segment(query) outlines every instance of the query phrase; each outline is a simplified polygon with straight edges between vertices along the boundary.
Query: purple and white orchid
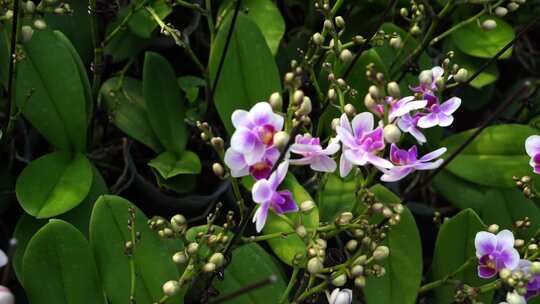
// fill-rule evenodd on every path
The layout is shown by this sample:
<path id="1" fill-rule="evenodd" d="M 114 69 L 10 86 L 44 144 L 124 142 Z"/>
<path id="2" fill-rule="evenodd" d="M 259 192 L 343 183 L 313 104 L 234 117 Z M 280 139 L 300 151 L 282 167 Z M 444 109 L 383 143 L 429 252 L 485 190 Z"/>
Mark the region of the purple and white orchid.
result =
<path id="1" fill-rule="evenodd" d="M 409 114 L 406 114 L 399 119 L 397 124 L 400 129 L 404 132 L 409 133 L 421 144 L 428 142 L 425 136 L 418 128 L 418 122 L 421 117 L 418 113 L 413 116 Z"/>
<path id="2" fill-rule="evenodd" d="M 387 97 L 387 102 L 389 105 L 389 111 L 388 120 L 391 122 L 398 118 L 408 114 L 413 111 L 425 108 L 427 104 L 427 100 L 418 100 L 413 96 L 408 96 L 397 100 L 391 97 Z"/>
<path id="3" fill-rule="evenodd" d="M 435 66 L 430 70 L 424 71 L 425 73 L 429 73 L 430 79 L 431 80 L 426 82 L 422 82 L 416 87 L 412 87 L 411 90 L 416 93 L 420 93 L 424 95 L 428 94 L 433 96 L 433 93 L 437 91 L 438 90 L 437 85 L 438 80 L 444 75 L 444 70 L 443 68 L 439 66 Z"/>
<path id="4" fill-rule="evenodd" d="M 514 247 L 514 236 L 512 232 L 508 230 L 502 230 L 497 235 L 484 231 L 479 232 L 476 234 L 475 241 L 476 255 L 479 260 L 478 273 L 479 277 L 488 279 L 496 275 L 501 269 L 506 268 L 513 271 L 518 265 L 520 260 L 520 256 L 518 252 Z"/>
<path id="5" fill-rule="evenodd" d="M 283 128 L 284 120 L 280 115 L 273 113 L 271 106 L 265 102 L 259 102 L 253 106 L 249 112 L 244 110 L 237 110 L 232 113 L 232 121 L 233 125 L 236 129 L 231 138 L 231 147 L 226 151 L 225 158 L 225 162 L 231 170 L 231 175 L 235 177 L 239 177 L 251 174 L 256 178 L 261 178 L 268 177 L 271 169 L 279 157 L 279 152 L 273 145 L 273 140 L 275 133 L 279 132 Z"/>
<path id="6" fill-rule="evenodd" d="M 527 289 L 525 296 L 526 300 L 536 296 L 540 293 L 540 275 L 538 274 L 534 274 L 536 275 L 532 275 L 530 279 L 528 279 L 526 287 Z M 524 259 L 520 259 L 519 263 L 515 270 L 512 272 L 522 271 L 523 275 L 528 276 L 530 273 L 530 269 L 532 262 L 528 260 Z"/>
<path id="7" fill-rule="evenodd" d="M 336 129 L 339 139 L 343 145 L 343 149 L 340 161 L 340 175 L 343 177 L 348 175 L 353 165 L 363 166 L 369 163 L 381 168 L 391 169 L 394 165 L 387 160 L 377 155 L 381 151 L 384 149 L 385 145 L 383 137 L 383 127 L 374 128 L 374 117 L 372 113 L 364 112 L 355 116 L 352 121 L 352 127 L 346 114 L 341 115 L 340 124 Z"/>
<path id="8" fill-rule="evenodd" d="M 390 161 L 393 163 L 394 167 L 390 169 L 378 168 L 384 173 L 380 180 L 387 182 L 394 182 L 402 179 L 411 173 L 417 170 L 430 170 L 438 168 L 444 160 L 440 159 L 432 161 L 446 152 L 446 148 L 441 148 L 427 154 L 420 158 L 418 158 L 417 147 L 413 146 L 408 150 L 400 149 L 394 144 L 392 144 L 390 150 Z"/>
<path id="9" fill-rule="evenodd" d="M 278 167 L 270 176 L 268 179 L 259 179 L 254 185 L 252 189 L 252 197 L 254 202 L 260 205 L 254 215 L 253 220 L 256 224 L 256 231 L 258 232 L 262 231 L 267 219 L 269 209 L 272 208 L 276 213 L 280 214 L 298 211 L 298 207 L 294 201 L 291 192 L 287 190 L 278 191 L 277 189 L 284 179 L 286 177 L 289 164 L 288 161 L 283 161 Z"/>
<path id="10" fill-rule="evenodd" d="M 336 153 L 340 148 L 339 141 L 336 137 L 331 139 L 327 147 L 323 149 L 320 143 L 320 139 L 312 137 L 309 135 L 297 135 L 295 139 L 295 143 L 290 147 L 290 151 L 294 153 L 302 156 L 302 158 L 296 159 L 290 159 L 290 164 L 297 165 L 310 165 L 310 168 L 316 171 L 325 172 L 334 172 L 336 169 L 336 162 L 329 156 Z"/>
<path id="11" fill-rule="evenodd" d="M 430 128 L 436 126 L 446 127 L 451 125 L 454 119 L 452 115 L 459 107 L 461 104 L 461 99 L 457 97 L 453 97 L 441 104 L 437 103 L 432 104 L 429 109 L 429 113 L 418 120 L 418 126 L 421 128 Z"/>
<path id="12" fill-rule="evenodd" d="M 540 174 L 540 136 L 538 135 L 532 135 L 527 138 L 525 144 L 525 148 L 527 153 L 531 158 L 530 162 L 529 163 L 530 165 L 533 169 L 534 173 L 539 174 Z"/>

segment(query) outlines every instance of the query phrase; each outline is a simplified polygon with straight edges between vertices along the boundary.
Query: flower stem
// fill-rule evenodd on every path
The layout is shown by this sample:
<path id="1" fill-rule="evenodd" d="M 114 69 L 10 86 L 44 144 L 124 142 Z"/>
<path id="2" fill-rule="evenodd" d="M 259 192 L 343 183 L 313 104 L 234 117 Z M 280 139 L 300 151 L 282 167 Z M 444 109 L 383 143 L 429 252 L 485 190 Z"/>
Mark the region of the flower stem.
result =
<path id="1" fill-rule="evenodd" d="M 420 287 L 419 291 L 417 292 L 420 294 L 425 293 L 433 289 L 437 288 L 446 284 L 450 282 L 456 275 L 460 273 L 466 269 L 475 261 L 475 257 L 472 257 L 467 260 L 459 267 L 453 272 L 447 275 L 441 279 L 426 284 Z"/>
<path id="2" fill-rule="evenodd" d="M 308 297 L 314 294 L 324 291 L 325 288 L 327 287 L 328 283 L 327 281 L 323 281 L 323 282 L 316 286 L 315 287 L 306 289 L 298 298 L 295 302 L 296 303 L 300 303 Z"/>
<path id="3" fill-rule="evenodd" d="M 291 276 L 288 284 L 286 289 L 282 295 L 279 302 L 281 304 L 287 303 L 288 299 L 288 297 L 296 282 L 299 271 L 299 266 L 298 268 L 297 266 L 293 268 L 293 272 Z"/>

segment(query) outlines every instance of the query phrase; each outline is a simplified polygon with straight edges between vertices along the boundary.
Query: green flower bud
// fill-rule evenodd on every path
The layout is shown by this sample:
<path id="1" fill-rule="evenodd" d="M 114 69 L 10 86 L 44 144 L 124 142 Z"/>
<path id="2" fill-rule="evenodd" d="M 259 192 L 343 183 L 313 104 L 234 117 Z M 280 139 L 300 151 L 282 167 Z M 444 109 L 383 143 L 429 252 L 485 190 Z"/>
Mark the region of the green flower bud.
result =
<path id="1" fill-rule="evenodd" d="M 220 267 L 224 265 L 225 259 L 224 255 L 222 253 L 218 252 L 216 252 L 209 258 L 209 262 L 214 264 L 217 266 L 215 267 Z"/>
<path id="2" fill-rule="evenodd" d="M 46 28 L 47 26 L 46 22 L 42 19 L 36 19 L 33 24 L 34 28 L 39 29 L 37 30 L 42 30 Z"/>
<path id="3" fill-rule="evenodd" d="M 495 10 L 495 15 L 499 17 L 503 17 L 508 13 L 508 9 L 503 7 L 497 7 Z"/>
<path id="4" fill-rule="evenodd" d="M 364 288 L 366 284 L 366 280 L 364 276 L 359 276 L 355 278 L 354 283 L 356 287 L 360 288 Z"/>
<path id="5" fill-rule="evenodd" d="M 468 73 L 467 69 L 463 68 L 460 68 L 454 76 L 455 81 L 459 83 L 463 83 L 467 81 L 468 77 Z"/>
<path id="6" fill-rule="evenodd" d="M 279 92 L 275 92 L 270 96 L 269 101 L 269 102 L 271 106 L 274 111 L 281 111 L 283 104 L 283 102 L 281 94 Z"/>
<path id="7" fill-rule="evenodd" d="M 373 254 L 373 258 L 377 261 L 381 261 L 385 259 L 389 256 L 390 251 L 388 247 L 386 246 L 379 246 L 374 250 Z"/>
<path id="8" fill-rule="evenodd" d="M 347 276 L 344 274 L 340 274 L 338 275 L 331 280 L 332 284 L 337 287 L 341 287 L 345 285 L 347 281 Z"/>
<path id="9" fill-rule="evenodd" d="M 180 290 L 180 286 L 178 282 L 179 281 L 171 280 L 163 284 L 162 289 L 164 294 L 168 296 L 173 296 L 177 294 Z"/>
<path id="10" fill-rule="evenodd" d="M 321 34 L 317 32 L 318 33 L 313 34 L 312 39 L 313 43 L 318 46 L 320 46 L 324 43 L 324 39 L 322 35 Z"/>
<path id="11" fill-rule="evenodd" d="M 324 267 L 321 260 L 318 258 L 310 258 L 307 264 L 307 269 L 309 273 L 314 274 L 318 274 Z"/>
<path id="12" fill-rule="evenodd" d="M 282 131 L 275 133 L 273 139 L 273 143 L 276 148 L 281 149 L 285 147 L 289 141 L 290 139 L 290 137 L 288 133 L 284 131 Z"/>
<path id="13" fill-rule="evenodd" d="M 187 255 L 182 251 L 178 252 L 176 252 L 172 257 L 173 262 L 180 265 L 186 263 L 188 259 Z"/>

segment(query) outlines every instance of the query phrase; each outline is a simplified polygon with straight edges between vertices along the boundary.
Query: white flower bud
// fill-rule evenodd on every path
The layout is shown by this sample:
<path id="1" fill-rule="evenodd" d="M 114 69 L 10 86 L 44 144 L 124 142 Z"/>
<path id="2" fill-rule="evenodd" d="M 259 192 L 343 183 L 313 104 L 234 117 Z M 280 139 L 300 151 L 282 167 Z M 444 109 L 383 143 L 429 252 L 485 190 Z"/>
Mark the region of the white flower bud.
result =
<path id="1" fill-rule="evenodd" d="M 358 245 L 358 241 L 354 239 L 349 240 L 346 244 L 346 246 L 345 246 L 347 250 L 352 252 L 352 251 L 356 250 Z"/>
<path id="2" fill-rule="evenodd" d="M 297 227 L 296 227 L 295 231 L 297 235 L 301 238 L 303 238 L 307 235 L 307 231 L 305 227 L 306 226 L 300 225 Z"/>
<path id="3" fill-rule="evenodd" d="M 216 267 L 220 267 L 224 265 L 225 259 L 224 255 L 222 253 L 218 252 L 215 252 L 209 259 L 209 263 L 215 264 Z"/>
<path id="4" fill-rule="evenodd" d="M 24 5 L 24 9 L 27 13 L 31 14 L 34 13 L 36 7 L 33 1 L 27 0 Z"/>
<path id="5" fill-rule="evenodd" d="M 421 72 L 419 76 L 419 80 L 421 84 L 431 84 L 433 81 L 433 74 L 431 70 L 425 70 Z"/>
<path id="6" fill-rule="evenodd" d="M 366 280 L 364 276 L 358 276 L 357 278 L 356 276 L 354 283 L 356 287 L 361 288 L 365 287 L 366 283 Z"/>
<path id="7" fill-rule="evenodd" d="M 293 100 L 294 104 L 298 105 L 302 103 L 304 98 L 304 94 L 302 90 L 296 90 L 293 94 Z"/>
<path id="8" fill-rule="evenodd" d="M 318 33 L 315 33 L 312 37 L 313 43 L 318 46 L 322 45 L 324 43 L 324 39 L 322 35 L 321 34 L 317 32 Z"/>
<path id="9" fill-rule="evenodd" d="M 341 28 L 345 27 L 345 21 L 343 17 L 339 16 L 338 16 L 336 17 L 335 18 L 335 23 L 337 27 Z"/>
<path id="10" fill-rule="evenodd" d="M 186 254 L 182 251 L 175 253 L 172 258 L 173 262 L 177 264 L 184 264 L 187 262 L 188 258 Z"/>
<path id="11" fill-rule="evenodd" d="M 180 290 L 180 286 L 178 282 L 179 281 L 171 280 L 163 284 L 162 289 L 164 294 L 168 296 L 173 296 L 177 294 Z"/>
<path id="12" fill-rule="evenodd" d="M 329 20 L 325 20 L 323 24 L 324 28 L 328 29 L 326 30 L 331 30 L 333 27 L 333 25 L 331 21 Z"/>
<path id="13" fill-rule="evenodd" d="M 4 15 L 5 19 L 9 20 L 13 18 L 14 13 L 13 10 L 7 10 Z"/>
<path id="14" fill-rule="evenodd" d="M 402 41 L 401 37 L 397 36 L 399 37 L 394 37 L 390 39 L 389 43 L 392 48 L 397 49 L 401 48 L 402 46 Z"/>
<path id="15" fill-rule="evenodd" d="M 365 95 L 364 100 L 364 104 L 367 109 L 373 111 L 377 110 L 376 109 L 377 104 L 373 97 L 369 93 Z"/>
<path id="16" fill-rule="evenodd" d="M 390 96 L 394 97 L 395 98 L 399 98 L 401 95 L 399 84 L 397 82 L 391 81 L 393 82 L 389 82 L 387 86 L 387 90 Z"/>
<path id="17" fill-rule="evenodd" d="M 504 17 L 508 12 L 508 10 L 504 7 L 497 7 L 495 10 L 495 15 L 499 17 Z"/>
<path id="18" fill-rule="evenodd" d="M 269 102 L 271 106 L 274 111 L 281 111 L 283 104 L 283 102 L 281 94 L 278 92 L 273 92 L 269 99 Z"/>
<path id="19" fill-rule="evenodd" d="M 482 22 L 482 28 L 486 31 L 490 31 L 496 28 L 497 26 L 497 24 L 495 20 L 491 19 L 488 19 Z"/>
<path id="20" fill-rule="evenodd" d="M 399 128 L 394 124 L 389 124 L 384 127 L 383 132 L 385 141 L 389 143 L 396 143 L 400 140 L 401 136 L 401 132 Z"/>
<path id="21" fill-rule="evenodd" d="M 525 243 L 523 239 L 515 239 L 514 243 L 514 247 L 518 248 L 523 246 Z"/>
<path id="22" fill-rule="evenodd" d="M 327 295 L 328 299 L 327 299 L 329 304 L 351 304 L 353 299 L 352 290 L 348 289 L 344 289 L 340 290 L 341 289 L 337 288 L 335 289 L 334 289 L 330 295 L 330 296 Z"/>
<path id="23" fill-rule="evenodd" d="M 308 272 L 312 274 L 316 274 L 320 272 L 324 267 L 321 260 L 318 258 L 311 258 L 308 262 L 307 264 L 307 268 Z"/>
<path id="24" fill-rule="evenodd" d="M 338 219 L 338 223 L 341 225 L 345 225 L 349 223 L 352 219 L 353 218 L 353 214 L 350 212 L 344 212 L 342 213 L 341 213 Z"/>
<path id="25" fill-rule="evenodd" d="M 340 119 L 338 118 L 334 118 L 331 123 L 331 126 L 332 130 L 336 130 L 336 129 L 340 124 Z"/>
<path id="26" fill-rule="evenodd" d="M 306 200 L 300 204 L 300 209 L 301 211 L 306 213 L 311 211 L 315 206 L 315 204 L 314 202 L 310 200 Z"/>
<path id="27" fill-rule="evenodd" d="M 32 27 L 27 25 L 25 25 L 21 27 L 22 42 L 29 42 L 31 39 L 33 35 L 34 31 Z"/>
<path id="28" fill-rule="evenodd" d="M 341 274 L 332 279 L 332 281 L 331 281 L 334 286 L 341 287 L 345 285 L 347 281 L 347 276 L 345 274 Z"/>
<path id="29" fill-rule="evenodd" d="M 223 166 L 219 163 L 218 164 L 217 162 L 212 165 L 212 169 L 215 175 L 218 177 L 222 178 L 224 175 L 224 170 Z"/>
<path id="30" fill-rule="evenodd" d="M 386 246 L 379 246 L 374 250 L 373 254 L 373 258 L 377 261 L 380 261 L 386 259 L 389 255 L 390 251 L 388 247 Z"/>
<path id="31" fill-rule="evenodd" d="M 506 298 L 507 304 L 525 304 L 527 303 L 524 297 L 520 295 L 515 291 L 513 292 L 508 292 Z"/>
<path id="32" fill-rule="evenodd" d="M 404 7 L 400 9 L 400 15 L 404 17 L 408 16 L 408 12 L 409 13 L 407 9 L 408 8 L 404 8 Z"/>
<path id="33" fill-rule="evenodd" d="M 510 2 L 507 6 L 508 10 L 511 12 L 515 11 L 519 8 L 519 4 L 518 4 L 514 2 Z"/>
<path id="34" fill-rule="evenodd" d="M 373 99 L 376 99 L 380 97 L 380 93 L 378 87 L 374 85 L 371 85 L 368 90 L 369 93 Z"/>
<path id="35" fill-rule="evenodd" d="M 329 100 L 334 101 L 336 99 L 337 95 L 335 89 L 334 90 L 333 88 L 328 90 L 328 96 Z"/>
<path id="36" fill-rule="evenodd" d="M 284 131 L 281 131 L 274 134 L 273 141 L 274 146 L 278 148 L 279 149 L 283 148 L 286 146 L 290 139 L 290 137 L 288 133 Z"/>
<path id="37" fill-rule="evenodd" d="M 209 273 L 215 271 L 216 267 L 216 264 L 212 263 L 207 263 L 203 265 L 202 270 L 204 272 Z"/>
<path id="38" fill-rule="evenodd" d="M 196 254 L 199 248 L 199 245 L 197 243 L 193 242 L 187 246 L 187 253 L 190 255 L 192 255 Z"/>
<path id="39" fill-rule="evenodd" d="M 34 28 L 39 29 L 37 30 L 42 30 L 46 28 L 47 26 L 46 22 L 42 19 L 36 19 L 33 24 Z"/>
<path id="40" fill-rule="evenodd" d="M 353 105 L 349 103 L 344 106 L 344 110 L 347 115 L 352 116 L 356 114 L 356 110 L 354 106 L 355 105 Z"/>
<path id="41" fill-rule="evenodd" d="M 467 81 L 468 77 L 468 70 L 464 68 L 460 68 L 454 76 L 455 81 L 459 83 L 463 83 Z"/>
<path id="42" fill-rule="evenodd" d="M 364 268 L 363 266 L 359 265 L 354 265 L 351 269 L 350 271 L 352 276 L 355 277 L 357 277 L 363 274 Z"/>
<path id="43" fill-rule="evenodd" d="M 535 261 L 533 263 L 532 261 L 529 271 L 532 273 L 530 274 L 536 275 L 540 274 L 540 262 L 536 261 Z"/>
<path id="44" fill-rule="evenodd" d="M 417 35 L 421 34 L 421 30 L 419 26 L 417 25 L 415 25 L 410 29 L 410 33 L 414 36 L 418 36 Z"/>
<path id="45" fill-rule="evenodd" d="M 498 233 L 500 227 L 498 226 L 500 225 L 495 224 L 491 224 L 490 226 L 489 224 L 487 231 L 494 234 Z"/>
<path id="46" fill-rule="evenodd" d="M 347 63 L 351 62 L 353 58 L 353 56 L 352 52 L 347 49 L 343 49 L 341 52 L 339 57 L 342 62 Z"/>
<path id="47" fill-rule="evenodd" d="M 511 270 L 507 268 L 503 268 L 499 273 L 499 275 L 501 278 L 501 279 L 505 280 L 511 276 L 512 275 L 512 271 Z"/>
<path id="48" fill-rule="evenodd" d="M 296 111 L 296 115 L 299 116 L 308 115 L 311 113 L 312 109 L 312 103 L 310 98 L 306 96 L 304 97 L 299 109 Z"/>

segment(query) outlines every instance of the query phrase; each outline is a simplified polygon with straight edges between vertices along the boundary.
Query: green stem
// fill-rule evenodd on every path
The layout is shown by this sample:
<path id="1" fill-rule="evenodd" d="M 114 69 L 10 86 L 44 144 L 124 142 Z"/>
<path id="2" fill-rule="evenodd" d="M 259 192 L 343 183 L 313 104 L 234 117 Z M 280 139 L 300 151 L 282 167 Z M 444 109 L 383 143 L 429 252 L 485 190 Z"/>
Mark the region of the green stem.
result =
<path id="1" fill-rule="evenodd" d="M 327 286 L 329 282 L 325 281 L 312 288 L 308 289 L 301 294 L 295 302 L 300 303 L 308 297 L 316 293 L 322 292 Z"/>
<path id="2" fill-rule="evenodd" d="M 200 7 L 199 5 L 191 3 L 181 0 L 176 0 L 176 3 L 181 6 L 191 9 L 192 9 L 202 14 L 202 15 L 206 15 L 208 12 L 208 11 Z"/>
<path id="3" fill-rule="evenodd" d="M 208 24 L 210 35 L 210 40 L 212 44 L 214 42 L 215 34 L 215 30 L 212 13 L 211 0 L 206 0 L 205 3 L 207 13 L 206 16 Z"/>
<path id="4" fill-rule="evenodd" d="M 472 257 L 471 257 L 463 264 L 453 272 L 447 275 L 441 279 L 436 281 L 431 282 L 420 287 L 418 293 L 421 294 L 444 285 L 449 282 L 452 278 L 466 269 L 474 262 L 476 258 Z"/>
<path id="5" fill-rule="evenodd" d="M 291 276 L 288 284 L 286 289 L 282 295 L 279 302 L 280 304 L 287 303 L 289 295 L 294 286 L 296 282 L 299 271 L 299 267 L 294 267 L 293 272 Z"/>
<path id="6" fill-rule="evenodd" d="M 113 38 L 121 32 L 127 28 L 127 24 L 131 19 L 136 12 L 144 7 L 148 1 L 149 0 L 143 0 L 135 6 L 136 5 L 132 5 L 131 8 L 127 14 L 122 20 L 105 38 L 102 43 L 103 46 L 105 46 L 112 41 Z M 96 0 L 92 0 L 90 1 L 94 1 Z"/>
<path id="7" fill-rule="evenodd" d="M 499 278 L 498 280 L 492 282 L 478 287 L 478 293 L 480 294 L 492 291 L 493 290 L 500 288 L 502 286 L 502 282 Z"/>
<path id="8" fill-rule="evenodd" d="M 101 83 L 101 79 L 103 52 L 103 45 L 100 40 L 99 19 L 96 13 L 97 0 L 89 0 L 90 9 L 92 12 L 90 23 L 91 21 L 91 26 L 92 40 L 94 49 L 93 68 L 92 94 L 94 100 L 97 100 Z"/>

